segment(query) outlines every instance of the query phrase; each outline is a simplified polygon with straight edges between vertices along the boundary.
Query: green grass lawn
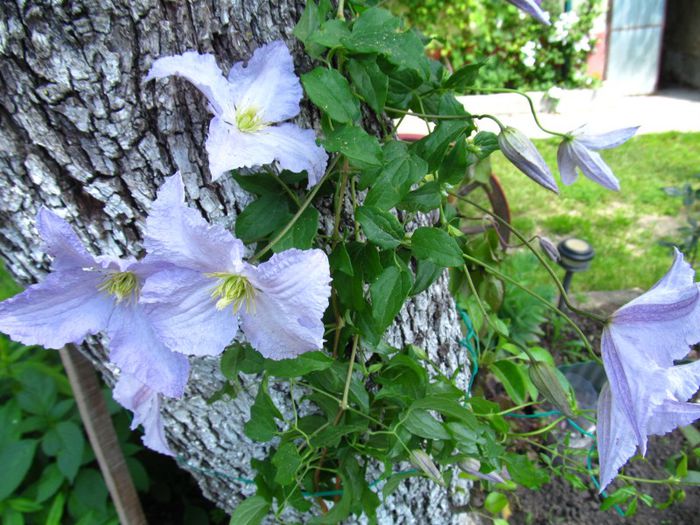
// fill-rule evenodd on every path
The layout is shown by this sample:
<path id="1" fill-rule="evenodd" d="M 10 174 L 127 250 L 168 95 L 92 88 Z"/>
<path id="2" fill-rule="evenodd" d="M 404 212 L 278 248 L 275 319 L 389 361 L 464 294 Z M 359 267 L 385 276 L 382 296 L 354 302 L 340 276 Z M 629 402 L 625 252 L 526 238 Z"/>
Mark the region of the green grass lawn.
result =
<path id="1" fill-rule="evenodd" d="M 672 257 L 670 249 L 657 245 L 660 239 L 677 239 L 676 228 L 684 223 L 681 198 L 667 196 L 661 189 L 667 186 L 679 186 L 687 182 L 697 184 L 692 176 L 700 172 L 700 133 L 671 133 L 638 136 L 617 149 L 601 152 L 621 183 L 621 192 L 612 192 L 581 176 L 573 186 L 560 186 L 561 193 L 558 197 L 540 187 L 512 166 L 499 152 L 492 157 L 493 170 L 502 182 L 509 201 L 515 227 L 527 234 L 541 233 L 557 241 L 572 236 L 583 238 L 595 246 L 596 256 L 589 271 L 574 278 L 575 290 L 610 290 L 636 287 L 647 288 L 659 279 L 671 265 Z M 556 155 L 557 141 L 536 141 L 537 146 L 552 170 L 556 172 Z"/>

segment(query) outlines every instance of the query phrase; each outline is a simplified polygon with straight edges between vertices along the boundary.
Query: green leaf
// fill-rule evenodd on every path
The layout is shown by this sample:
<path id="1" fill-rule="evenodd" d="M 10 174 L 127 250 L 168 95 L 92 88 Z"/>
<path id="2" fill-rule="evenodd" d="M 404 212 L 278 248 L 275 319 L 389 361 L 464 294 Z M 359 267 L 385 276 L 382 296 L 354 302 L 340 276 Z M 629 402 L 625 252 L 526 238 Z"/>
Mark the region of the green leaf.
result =
<path id="1" fill-rule="evenodd" d="M 343 154 L 353 166 L 363 169 L 381 166 L 382 160 L 382 152 L 377 138 L 367 133 L 360 127 L 347 127 L 347 126 L 328 133 L 323 143 L 326 150 L 330 152 L 339 152 Z"/>
<path id="2" fill-rule="evenodd" d="M 244 352 L 242 345 L 233 345 L 225 350 L 220 361 L 220 369 L 223 375 L 227 380 L 232 381 L 236 380 L 238 376 L 240 363 L 242 361 Z"/>
<path id="3" fill-rule="evenodd" d="M 416 474 L 411 472 L 404 472 L 402 473 L 398 473 L 391 475 L 387 481 L 382 489 L 382 495 L 385 499 L 389 497 L 393 492 L 405 479 L 416 476 Z"/>
<path id="4" fill-rule="evenodd" d="M 307 207 L 294 224 L 282 238 L 273 246 L 272 250 L 277 253 L 283 251 L 293 248 L 302 249 L 306 250 L 312 248 L 319 226 L 319 213 L 314 207 Z"/>
<path id="5" fill-rule="evenodd" d="M 342 482 L 342 486 L 343 492 L 340 501 L 336 502 L 328 513 L 316 516 L 308 522 L 311 525 L 329 524 L 327 525 L 336 524 L 342 522 L 350 513 L 352 503 L 361 496 L 353 491 L 353 486 L 348 479 L 347 474 L 341 470 L 340 475 Z"/>
<path id="6" fill-rule="evenodd" d="M 2 474 L 0 477 L 0 501 L 4 500 L 17 488 L 24 478 L 32 463 L 36 449 L 36 440 L 24 439 L 19 441 L 14 441 L 6 444 L 0 451 L 0 465 L 2 465 Z"/>
<path id="7" fill-rule="evenodd" d="M 425 290 L 439 278 L 444 269 L 442 266 L 437 265 L 430 261 L 423 259 L 425 260 L 419 260 L 418 259 L 414 285 L 410 292 L 410 295 L 415 295 Z"/>
<path id="8" fill-rule="evenodd" d="M 405 145 L 397 142 L 391 142 L 384 147 L 385 166 L 371 183 L 364 205 L 388 210 L 397 204 L 411 191 L 411 187 L 422 180 L 427 173 L 428 167 L 426 161 L 407 152 Z"/>
<path id="9" fill-rule="evenodd" d="M 495 362 L 490 365 L 490 370 L 493 374 L 504 387 L 506 391 L 516 404 L 520 404 L 524 403 L 527 392 L 527 388 L 520 367 L 511 361 L 505 360 L 501 360 Z"/>
<path id="10" fill-rule="evenodd" d="M 295 475 L 302 463 L 302 459 L 295 444 L 288 442 L 281 445 L 277 450 L 272 457 L 271 462 L 275 466 L 276 470 L 274 481 L 280 485 L 284 486 L 293 483 L 295 479 Z"/>
<path id="11" fill-rule="evenodd" d="M 311 445 L 317 448 L 330 447 L 337 446 L 341 438 L 347 435 L 366 430 L 367 426 L 366 424 L 353 424 L 349 425 L 330 425 L 311 437 Z"/>
<path id="12" fill-rule="evenodd" d="M 277 426 L 275 422 L 275 418 L 282 419 L 282 416 L 267 392 L 267 381 L 265 378 L 261 383 L 253 405 L 250 410 L 251 416 L 249 421 L 244 424 L 244 434 L 255 441 L 262 442 L 266 442 L 272 439 L 277 433 Z"/>
<path id="13" fill-rule="evenodd" d="M 469 126 L 469 121 L 450 120 L 440 122 L 429 135 L 412 145 L 411 150 L 428 163 L 428 168 L 431 172 L 437 170 L 441 163 L 450 144 L 458 140 L 465 132 Z"/>
<path id="14" fill-rule="evenodd" d="M 443 87 L 447 89 L 452 89 L 460 93 L 463 92 L 474 84 L 478 75 L 480 69 L 486 62 L 479 62 L 474 64 L 467 64 L 456 71 L 443 83 Z"/>
<path id="15" fill-rule="evenodd" d="M 401 270 L 395 266 L 390 266 L 384 270 L 377 280 L 370 286 L 370 293 L 372 300 L 372 314 L 380 330 L 382 330 L 389 326 L 400 310 L 404 302 L 407 297 L 412 285 L 410 274 Z"/>
<path id="16" fill-rule="evenodd" d="M 4 510 L 2 514 L 2 521 L 3 525 L 24 525 L 25 521 L 23 515 L 19 512 L 13 509 L 8 506 Z"/>
<path id="17" fill-rule="evenodd" d="M 485 131 L 481 131 L 473 138 L 472 143 L 473 147 L 471 150 L 477 157 L 480 161 L 486 158 L 492 153 L 500 149 L 498 141 L 498 136 L 494 133 Z"/>
<path id="18" fill-rule="evenodd" d="M 413 434 L 424 438 L 431 439 L 446 440 L 450 439 L 450 435 L 441 423 L 434 418 L 427 410 L 419 409 L 409 411 L 403 425 Z"/>
<path id="19" fill-rule="evenodd" d="M 23 410 L 32 414 L 41 415 L 47 415 L 56 402 L 57 394 L 56 384 L 53 379 L 35 370 L 24 370 L 19 376 L 19 380 L 22 386 L 22 390 L 16 395 L 16 399 Z"/>
<path id="20" fill-rule="evenodd" d="M 82 460 L 85 443 L 82 431 L 76 424 L 70 421 L 62 421 L 56 425 L 55 429 L 59 437 L 61 447 L 57 456 L 57 464 L 60 470 L 69 481 L 73 482 L 80 467 Z"/>
<path id="21" fill-rule="evenodd" d="M 45 525 L 60 525 L 64 510 L 65 502 L 65 497 L 63 493 L 59 492 L 55 497 L 52 503 L 46 518 Z"/>
<path id="22" fill-rule="evenodd" d="M 38 482 L 36 492 L 35 500 L 38 502 L 43 502 L 53 496 L 63 483 L 64 477 L 58 467 L 55 463 L 50 463 L 44 470 Z"/>
<path id="23" fill-rule="evenodd" d="M 237 237 L 245 243 L 252 242 L 262 239 L 271 233 L 281 228 L 291 219 L 292 215 L 289 210 L 288 201 L 284 198 L 277 195 L 264 195 L 247 206 L 238 217 L 235 224 L 235 232 Z"/>
<path id="24" fill-rule="evenodd" d="M 424 409 L 437 411 L 448 418 L 456 419 L 462 421 L 466 421 L 470 423 L 476 423 L 476 420 L 470 410 L 460 404 L 450 397 L 438 395 L 434 395 L 414 401 L 411 405 L 410 409 Z"/>
<path id="25" fill-rule="evenodd" d="M 388 76 L 382 72 L 373 58 L 361 58 L 357 57 L 348 61 L 347 65 L 348 71 L 353 84 L 359 93 L 370 107 L 379 115 L 383 113 L 388 91 Z"/>
<path id="26" fill-rule="evenodd" d="M 341 123 L 351 124 L 361 116 L 359 103 L 353 94 L 346 79 L 336 70 L 323 67 L 318 67 L 311 71 L 301 76 L 301 81 L 308 96 L 314 104 L 326 113 L 332 119 Z"/>
<path id="27" fill-rule="evenodd" d="M 484 504 L 484 508 L 489 512 L 495 515 L 500 513 L 508 504 L 508 499 L 504 494 L 497 492 L 490 492 L 486 498 Z"/>
<path id="28" fill-rule="evenodd" d="M 624 504 L 627 500 L 635 496 L 635 489 L 629 486 L 625 486 L 608 495 L 602 503 L 600 509 L 603 511 L 607 510 L 616 505 Z"/>
<path id="29" fill-rule="evenodd" d="M 270 376 L 292 378 L 306 375 L 311 372 L 324 370 L 332 366 L 334 360 L 321 351 L 305 352 L 292 359 L 272 360 L 270 359 L 266 360 L 265 368 Z"/>
<path id="30" fill-rule="evenodd" d="M 383 55 L 393 64 L 420 72 L 423 77 L 427 78 L 429 71 L 428 62 L 424 54 L 423 44 L 416 34 L 410 31 L 404 32 L 399 32 L 400 20 L 389 12 L 383 9 L 375 7 L 367 10 L 355 21 L 351 36 L 343 39 L 343 43 L 349 51 L 360 53 L 377 53 Z"/>
<path id="31" fill-rule="evenodd" d="M 549 476 L 545 471 L 537 467 L 525 456 L 513 453 L 507 453 L 503 458 L 513 481 L 530 489 L 536 489 L 549 482 Z"/>
<path id="32" fill-rule="evenodd" d="M 327 8 L 324 11 L 323 6 L 328 6 L 329 2 L 321 0 L 321 7 L 312 0 L 307 3 L 302 15 L 293 30 L 294 36 L 304 43 L 306 51 L 314 58 L 318 58 L 323 51 L 323 47 L 310 41 L 310 37 L 319 29 L 322 19 L 324 21 Z"/>
<path id="33" fill-rule="evenodd" d="M 350 32 L 345 21 L 337 19 L 332 19 L 322 23 L 319 29 L 311 34 L 309 38 L 309 42 L 321 45 L 328 48 L 341 47 L 341 39 L 349 36 Z"/>
<path id="34" fill-rule="evenodd" d="M 100 514 L 104 513 L 107 507 L 108 495 L 108 491 L 101 475 L 97 470 L 89 468 L 82 468 L 76 479 L 69 496 L 68 503 L 68 507 L 71 514 L 82 518 L 87 515 L 92 511 L 96 514 Z M 87 523 L 95 523 L 96 519 L 91 520 Z"/>
<path id="35" fill-rule="evenodd" d="M 455 267 L 462 266 L 463 262 L 462 251 L 455 239 L 443 230 L 430 227 L 421 227 L 414 232 L 411 238 L 411 248 L 414 258 L 427 260 L 443 267 Z"/>
<path id="36" fill-rule="evenodd" d="M 404 237 L 405 233 L 402 225 L 395 216 L 388 212 L 365 206 L 356 209 L 356 217 L 358 221 L 362 226 L 368 240 L 384 249 L 391 249 L 400 245 Z"/>
<path id="37" fill-rule="evenodd" d="M 351 277 L 355 275 L 350 257 L 345 243 L 338 243 L 330 255 L 329 260 L 330 266 L 332 270 L 337 270 Z"/>
<path id="38" fill-rule="evenodd" d="M 271 503 L 261 496 L 256 495 L 248 498 L 238 505 L 231 516 L 230 525 L 259 525 L 271 509 Z"/>
<path id="39" fill-rule="evenodd" d="M 467 161 L 467 149 L 465 140 L 458 140 L 444 158 L 439 170 L 439 178 L 440 182 L 456 185 L 461 183 L 467 173 L 468 164 Z"/>
<path id="40" fill-rule="evenodd" d="M 442 201 L 442 196 L 440 190 L 440 186 L 437 181 L 431 181 L 423 185 L 419 188 L 409 193 L 401 202 L 398 207 L 411 212 L 421 211 L 419 212 L 427 212 L 439 208 Z"/>
<path id="41" fill-rule="evenodd" d="M 233 177 L 240 186 L 241 188 L 250 193 L 253 193 L 260 196 L 268 194 L 274 195 L 278 195 L 282 189 L 280 183 L 274 178 L 277 176 L 266 172 L 259 172 L 249 175 L 245 175 L 239 172 L 234 172 Z"/>

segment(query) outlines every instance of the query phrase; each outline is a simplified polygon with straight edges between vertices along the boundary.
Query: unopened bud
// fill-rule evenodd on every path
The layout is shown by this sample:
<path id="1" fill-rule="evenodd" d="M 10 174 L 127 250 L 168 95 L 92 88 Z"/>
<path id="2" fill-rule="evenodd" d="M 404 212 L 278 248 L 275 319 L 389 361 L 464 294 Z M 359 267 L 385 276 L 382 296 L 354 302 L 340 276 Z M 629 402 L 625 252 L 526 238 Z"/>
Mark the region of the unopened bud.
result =
<path id="1" fill-rule="evenodd" d="M 540 247 L 543 251 L 552 261 L 557 262 L 559 261 L 561 257 L 558 249 L 554 243 L 548 238 L 540 235 L 539 240 Z"/>
<path id="2" fill-rule="evenodd" d="M 506 483 L 507 480 L 500 474 L 494 471 L 486 474 L 481 472 L 480 469 L 481 465 L 479 461 L 473 458 L 466 458 L 458 463 L 461 469 L 467 473 L 484 480 L 496 483 Z M 507 471 L 504 467 L 503 472 L 509 478 Z"/>
<path id="3" fill-rule="evenodd" d="M 529 375 L 532 382 L 539 392 L 562 413 L 569 417 L 574 417 L 569 404 L 569 399 L 566 392 L 563 388 L 556 370 L 554 367 L 542 361 L 535 361 L 530 364 Z"/>
<path id="4" fill-rule="evenodd" d="M 428 454 L 421 450 L 417 449 L 412 451 L 410 460 L 412 464 L 421 470 L 431 479 L 442 486 L 446 486 L 439 470 Z"/>
<path id="5" fill-rule="evenodd" d="M 516 129 L 508 127 L 504 129 L 498 136 L 499 147 L 508 160 L 517 168 L 540 185 L 558 194 L 558 187 L 550 170 L 543 158 L 535 146 L 523 133 Z"/>

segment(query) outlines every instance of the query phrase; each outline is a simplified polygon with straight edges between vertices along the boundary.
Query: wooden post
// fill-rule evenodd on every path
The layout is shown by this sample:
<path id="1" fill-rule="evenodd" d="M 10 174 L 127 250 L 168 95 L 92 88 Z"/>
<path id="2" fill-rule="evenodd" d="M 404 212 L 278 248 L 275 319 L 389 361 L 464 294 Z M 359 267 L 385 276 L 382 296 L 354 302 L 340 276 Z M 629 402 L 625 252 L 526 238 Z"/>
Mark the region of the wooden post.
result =
<path id="1" fill-rule="evenodd" d="M 109 492 L 116 508 L 121 525 L 148 525 L 129 471 L 119 444 L 114 427 L 101 391 L 100 384 L 93 366 L 76 348 L 68 346 L 60 350 L 60 355 L 70 381 L 80 414 Z"/>

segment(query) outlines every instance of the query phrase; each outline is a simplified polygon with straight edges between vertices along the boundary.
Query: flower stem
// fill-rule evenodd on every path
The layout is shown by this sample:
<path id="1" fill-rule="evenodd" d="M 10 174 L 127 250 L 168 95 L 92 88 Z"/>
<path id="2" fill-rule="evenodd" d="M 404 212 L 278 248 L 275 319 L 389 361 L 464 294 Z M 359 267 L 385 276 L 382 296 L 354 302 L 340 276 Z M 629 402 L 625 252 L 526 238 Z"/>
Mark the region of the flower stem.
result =
<path id="1" fill-rule="evenodd" d="M 578 314 L 596 321 L 604 325 L 607 323 L 607 320 L 597 315 L 587 311 L 578 309 L 572 304 L 568 295 L 561 282 L 554 271 L 551 267 L 535 247 L 531 245 L 531 241 L 527 240 L 525 236 L 506 221 L 497 215 L 473 201 L 454 193 L 449 194 L 473 206 L 494 218 L 501 224 L 507 228 L 534 254 L 555 283 L 567 307 L 572 311 Z"/>
<path id="2" fill-rule="evenodd" d="M 489 265 L 478 259 L 466 254 L 462 254 L 465 259 L 482 267 L 490 273 L 506 281 L 519 288 L 561 316 L 572 326 L 587 349 L 592 356 L 597 362 L 602 363 L 601 359 L 595 353 L 588 340 L 576 323 L 564 312 L 541 296 L 515 280 Z"/>
<path id="3" fill-rule="evenodd" d="M 353 343 L 351 353 L 350 361 L 348 367 L 348 371 L 344 388 L 343 395 L 340 405 L 340 412 L 345 411 L 348 407 L 348 401 L 349 391 L 356 354 L 359 339 L 359 335 L 355 335 L 353 339 Z"/>
<path id="4" fill-rule="evenodd" d="M 314 198 L 322 186 L 329 177 L 338 160 L 339 157 L 335 157 L 328 168 L 321 180 L 315 185 L 290 221 L 285 226 L 273 239 L 253 256 L 249 261 L 254 262 L 258 260 L 278 242 L 283 238 L 301 216 Z"/>

